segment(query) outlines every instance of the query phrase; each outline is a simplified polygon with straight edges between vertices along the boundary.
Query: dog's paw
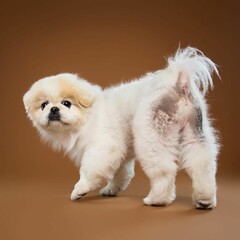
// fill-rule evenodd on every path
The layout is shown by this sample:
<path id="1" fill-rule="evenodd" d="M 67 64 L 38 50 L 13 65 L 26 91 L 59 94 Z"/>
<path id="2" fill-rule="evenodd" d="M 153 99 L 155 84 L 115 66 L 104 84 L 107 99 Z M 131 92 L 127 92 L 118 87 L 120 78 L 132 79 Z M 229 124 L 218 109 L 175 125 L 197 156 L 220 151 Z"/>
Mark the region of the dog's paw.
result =
<path id="1" fill-rule="evenodd" d="M 78 200 L 82 197 L 88 193 L 86 192 L 84 192 L 78 189 L 74 189 L 71 194 L 70 199 L 73 201 Z"/>
<path id="2" fill-rule="evenodd" d="M 144 204 L 148 206 L 166 206 L 172 203 L 176 197 L 175 188 L 174 189 L 173 187 L 171 192 L 166 192 L 161 194 L 157 193 L 150 192 L 148 196 L 143 199 Z"/>
<path id="3" fill-rule="evenodd" d="M 212 194 L 207 193 L 209 194 L 204 193 L 194 192 L 192 197 L 193 199 L 193 203 L 196 209 L 207 210 L 209 210 L 215 208 L 217 204 L 216 194 L 210 193 Z"/>
<path id="4" fill-rule="evenodd" d="M 99 194 L 102 196 L 106 196 L 113 197 L 117 195 L 119 191 L 119 188 L 117 187 L 115 187 L 107 185 L 108 186 L 106 186 L 102 189 L 100 190 Z"/>
<path id="5" fill-rule="evenodd" d="M 144 204 L 148 206 L 165 206 L 169 205 L 172 201 L 169 200 L 155 199 L 151 197 L 147 197 L 143 199 Z"/>
<path id="6" fill-rule="evenodd" d="M 195 203 L 195 204 L 196 209 L 205 210 L 210 210 L 216 207 L 216 203 L 214 201 L 208 200 L 197 200 Z"/>

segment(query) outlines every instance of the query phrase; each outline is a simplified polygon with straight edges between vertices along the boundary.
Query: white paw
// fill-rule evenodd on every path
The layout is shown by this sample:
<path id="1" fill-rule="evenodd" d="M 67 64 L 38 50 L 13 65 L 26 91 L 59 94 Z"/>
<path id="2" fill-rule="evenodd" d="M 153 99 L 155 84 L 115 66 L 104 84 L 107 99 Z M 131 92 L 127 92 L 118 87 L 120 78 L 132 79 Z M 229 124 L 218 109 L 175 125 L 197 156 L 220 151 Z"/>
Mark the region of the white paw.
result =
<path id="1" fill-rule="evenodd" d="M 81 189 L 75 188 L 74 189 L 71 194 L 70 198 L 72 201 L 77 200 L 78 200 L 83 196 L 87 194 L 88 193 L 80 190 Z"/>
<path id="2" fill-rule="evenodd" d="M 197 209 L 200 209 L 207 210 L 215 208 L 217 204 L 216 196 L 215 192 L 214 194 L 208 194 L 204 193 L 194 192 L 192 198 L 193 196 L 193 203 Z"/>
<path id="3" fill-rule="evenodd" d="M 116 196 L 118 193 L 120 189 L 117 187 L 106 185 L 108 186 L 106 186 L 102 189 L 100 190 L 99 194 L 103 196 Z"/>
<path id="4" fill-rule="evenodd" d="M 166 206 L 172 203 L 174 200 L 176 196 L 174 190 L 171 195 L 167 197 L 157 196 L 153 196 L 149 195 L 145 198 L 143 200 L 144 204 L 150 206 Z"/>
<path id="5" fill-rule="evenodd" d="M 150 198 L 152 197 L 147 197 L 143 199 L 144 204 L 150 206 L 165 206 L 169 204 L 171 202 L 163 201 L 158 199 Z"/>
<path id="6" fill-rule="evenodd" d="M 209 200 L 206 199 L 202 200 L 196 200 L 195 205 L 195 206 L 197 209 L 208 210 L 212 209 L 216 207 L 216 202 Z"/>

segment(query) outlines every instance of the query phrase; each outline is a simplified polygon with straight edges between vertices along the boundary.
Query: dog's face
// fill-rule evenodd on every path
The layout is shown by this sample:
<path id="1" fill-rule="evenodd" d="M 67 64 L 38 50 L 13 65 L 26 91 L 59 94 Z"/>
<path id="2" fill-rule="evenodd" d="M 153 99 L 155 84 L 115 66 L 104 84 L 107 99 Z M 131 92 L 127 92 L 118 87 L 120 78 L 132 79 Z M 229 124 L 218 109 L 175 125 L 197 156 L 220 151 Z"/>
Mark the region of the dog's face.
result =
<path id="1" fill-rule="evenodd" d="M 86 81 L 77 77 L 79 76 L 72 74 L 61 74 L 41 79 L 33 84 L 29 91 L 25 94 L 23 99 L 26 111 L 34 126 L 39 130 L 62 132 L 79 129 L 86 119 L 88 110 L 91 106 L 94 100 L 94 97 L 97 87 L 91 85 Z"/>

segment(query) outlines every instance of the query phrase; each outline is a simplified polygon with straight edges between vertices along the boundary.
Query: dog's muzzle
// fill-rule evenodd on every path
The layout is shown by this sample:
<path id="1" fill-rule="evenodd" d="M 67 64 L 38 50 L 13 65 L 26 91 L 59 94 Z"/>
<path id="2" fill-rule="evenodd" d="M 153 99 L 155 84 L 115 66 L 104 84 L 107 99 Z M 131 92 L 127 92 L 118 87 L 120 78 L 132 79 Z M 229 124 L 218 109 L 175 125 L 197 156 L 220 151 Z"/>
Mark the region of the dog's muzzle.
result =
<path id="1" fill-rule="evenodd" d="M 50 110 L 49 116 L 48 117 L 49 121 L 60 121 L 61 118 L 60 113 L 59 111 L 61 110 L 57 107 L 52 107 Z"/>

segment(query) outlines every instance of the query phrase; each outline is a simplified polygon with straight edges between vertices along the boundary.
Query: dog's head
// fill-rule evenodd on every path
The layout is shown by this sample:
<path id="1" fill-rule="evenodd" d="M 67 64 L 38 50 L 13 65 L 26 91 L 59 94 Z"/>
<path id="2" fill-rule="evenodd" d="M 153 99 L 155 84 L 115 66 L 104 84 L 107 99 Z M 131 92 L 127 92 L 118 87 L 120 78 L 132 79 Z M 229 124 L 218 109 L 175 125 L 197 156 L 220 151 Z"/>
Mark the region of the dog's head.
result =
<path id="1" fill-rule="evenodd" d="M 78 77 L 77 75 L 65 73 L 41 79 L 34 83 L 28 92 L 24 95 L 23 99 L 26 111 L 34 126 L 40 131 L 55 132 L 78 131 L 80 127 L 85 123 L 89 110 L 93 104 L 96 94 L 100 89 L 98 86 L 92 85 L 86 81 Z"/>

